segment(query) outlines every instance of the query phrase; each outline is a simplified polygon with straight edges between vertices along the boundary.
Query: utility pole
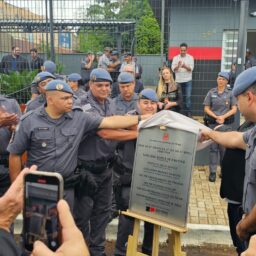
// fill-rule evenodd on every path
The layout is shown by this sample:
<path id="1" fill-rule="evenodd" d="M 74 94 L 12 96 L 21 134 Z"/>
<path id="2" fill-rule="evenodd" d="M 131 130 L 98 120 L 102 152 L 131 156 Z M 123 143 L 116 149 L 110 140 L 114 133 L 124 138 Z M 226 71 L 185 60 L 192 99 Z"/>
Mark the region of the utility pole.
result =
<path id="1" fill-rule="evenodd" d="M 165 23 L 165 0 L 162 0 L 161 13 L 161 60 L 162 64 L 163 64 L 165 60 L 164 49 L 164 35 L 165 29 L 164 30 L 165 25 L 164 27 Z"/>
<path id="2" fill-rule="evenodd" d="M 49 7 L 50 29 L 50 37 L 51 39 L 50 43 L 51 47 L 50 52 L 50 56 L 52 61 L 55 62 L 55 58 L 54 43 L 54 33 L 53 29 L 54 31 L 53 25 L 54 21 L 53 20 L 53 0 L 49 0 Z"/>
<path id="3" fill-rule="evenodd" d="M 240 17 L 239 26 L 238 39 L 237 56 L 237 60 L 236 75 L 238 75 L 244 70 L 245 64 L 246 47 L 247 41 L 247 25 L 249 9 L 249 0 L 240 0 Z M 238 128 L 240 124 L 240 113 L 238 110 L 235 116 L 235 121 L 234 128 Z"/>
<path id="4" fill-rule="evenodd" d="M 236 69 L 237 75 L 241 73 L 244 70 L 245 64 L 246 45 L 247 41 L 247 24 L 249 9 L 249 0 L 241 0 L 240 5 L 240 15 L 239 28 L 238 39 L 237 58 L 237 71 Z"/>

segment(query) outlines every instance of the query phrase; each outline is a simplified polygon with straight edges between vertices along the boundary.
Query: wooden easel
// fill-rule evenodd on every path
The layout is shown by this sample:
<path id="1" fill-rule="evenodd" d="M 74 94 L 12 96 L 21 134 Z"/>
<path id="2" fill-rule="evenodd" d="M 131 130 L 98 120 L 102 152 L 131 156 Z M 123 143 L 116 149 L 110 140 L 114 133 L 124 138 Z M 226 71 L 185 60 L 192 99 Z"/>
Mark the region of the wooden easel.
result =
<path id="1" fill-rule="evenodd" d="M 139 235 L 140 223 L 140 221 L 146 221 L 150 223 L 154 224 L 153 244 L 152 249 L 152 256 L 158 256 L 159 254 L 159 239 L 160 227 L 164 227 L 170 229 L 172 233 L 168 234 L 169 244 L 169 251 L 171 256 L 186 256 L 186 253 L 181 250 L 181 242 L 180 233 L 184 233 L 187 232 L 187 228 L 183 228 L 173 225 L 157 220 L 153 219 L 149 217 L 140 215 L 129 210 L 126 211 L 123 211 L 122 214 L 131 217 L 135 219 L 133 233 L 134 234 L 129 236 L 126 254 L 126 256 L 145 256 L 147 255 L 137 251 Z"/>

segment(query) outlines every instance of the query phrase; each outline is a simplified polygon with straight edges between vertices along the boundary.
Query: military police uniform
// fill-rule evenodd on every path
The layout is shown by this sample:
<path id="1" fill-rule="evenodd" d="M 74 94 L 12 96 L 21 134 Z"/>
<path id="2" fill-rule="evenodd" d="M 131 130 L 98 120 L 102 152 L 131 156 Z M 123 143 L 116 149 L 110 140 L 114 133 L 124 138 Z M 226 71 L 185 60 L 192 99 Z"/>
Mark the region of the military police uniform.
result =
<path id="1" fill-rule="evenodd" d="M 135 92 L 130 100 L 128 101 L 123 98 L 120 93 L 114 100 L 114 102 L 116 106 L 116 114 L 119 115 L 123 115 L 132 110 L 136 110 L 138 109 L 137 102 L 139 98 L 137 94 Z M 118 83 L 121 84 L 126 84 L 134 82 L 135 84 L 135 77 L 130 74 L 126 72 L 122 72 L 118 77 Z"/>
<path id="2" fill-rule="evenodd" d="M 211 111 L 212 111 L 218 116 L 223 115 L 229 111 L 232 107 L 233 106 L 237 104 L 237 99 L 233 96 L 232 91 L 226 88 L 224 90 L 221 94 L 219 93 L 217 88 L 212 88 L 207 94 L 203 104 L 206 106 L 210 106 Z M 216 143 L 212 143 L 210 146 L 209 166 L 210 176 L 210 178 L 213 173 L 215 176 L 216 172 L 217 166 L 223 158 L 225 152 L 225 148 L 222 146 Z M 229 117 L 231 118 L 226 119 L 222 128 L 222 131 L 228 131 L 232 130 L 232 126 L 231 125 L 234 121 L 233 117 Z M 208 126 L 212 129 L 219 125 L 216 121 L 216 120 L 212 118 L 212 119 L 208 120 Z M 228 80 L 227 75 L 228 77 L 228 73 L 223 72 L 219 72 L 218 76 L 222 76 L 226 79 Z"/>
<path id="3" fill-rule="evenodd" d="M 114 188 L 116 201 L 118 209 L 124 211 L 128 209 L 129 205 L 132 175 L 135 152 L 136 144 L 136 140 L 129 140 L 131 141 L 119 142 L 117 149 L 117 158 L 114 165 Z M 133 230 L 134 223 L 134 219 L 121 214 L 119 217 L 118 230 L 116 243 L 115 248 L 115 256 L 122 256 L 126 255 L 126 248 L 128 240 L 128 236 L 132 234 Z M 153 224 L 146 222 L 144 224 L 144 237 L 142 247 L 142 252 L 146 254 L 151 255 L 152 251 L 153 231 Z M 149 99 L 158 102 L 158 99 L 155 92 L 150 89 L 146 89 L 141 92 L 140 97 L 144 99 Z M 128 113 L 130 114 L 140 114 L 140 111 L 133 110 Z"/>
<path id="4" fill-rule="evenodd" d="M 67 78 L 68 81 L 73 81 L 78 83 L 79 86 L 79 82 L 82 80 L 82 76 L 81 78 L 80 74 L 76 73 L 74 73 L 70 74 Z M 86 93 L 81 87 L 80 85 L 77 90 L 73 90 L 75 96 L 79 99 L 82 97 L 85 97 L 86 95 Z"/>
<path id="5" fill-rule="evenodd" d="M 89 191 L 88 195 L 76 197 L 74 211 L 76 223 L 82 232 L 89 244 L 90 252 L 91 256 L 98 255 L 104 255 L 105 237 L 105 231 L 109 218 L 112 195 L 112 163 L 114 158 L 114 154 L 117 142 L 115 141 L 102 139 L 94 133 L 87 137 L 81 143 L 79 147 L 78 159 L 81 164 L 83 171 L 88 172 L 96 182 L 98 186 L 97 192 Z M 91 91 L 88 91 L 87 96 L 84 100 L 82 108 L 87 112 L 91 113 L 95 116 L 107 117 L 115 114 L 115 106 L 113 101 L 108 97 L 103 104 L 97 101 Z M 112 80 L 108 72 L 99 68 L 93 70 L 91 74 L 91 82 L 104 81 L 112 82 Z"/>
<path id="6" fill-rule="evenodd" d="M 83 137 L 91 131 L 97 129 L 103 119 L 99 116 L 94 116 L 87 113 L 83 113 L 80 107 L 74 107 L 72 111 L 65 113 L 58 119 L 52 119 L 47 113 L 43 106 L 31 111 L 22 116 L 19 126 L 17 128 L 13 141 L 9 144 L 8 149 L 9 152 L 16 155 L 21 155 L 27 150 L 27 166 L 37 165 L 39 170 L 43 171 L 58 172 L 63 176 L 64 182 L 73 175 L 77 164 L 77 154 L 79 144 Z M 64 82 L 60 80 L 53 80 L 46 87 L 46 91 L 57 90 L 73 94 L 73 92 L 69 86 Z M 72 210 L 73 206 L 74 188 L 65 189 L 64 197 L 68 202 Z"/>
<path id="7" fill-rule="evenodd" d="M 0 127 L 0 136 L 1 140 L 0 147 L 0 196 L 4 194 L 6 190 L 7 190 L 10 183 L 9 176 L 9 169 L 8 171 L 9 163 L 9 154 L 7 150 L 7 147 L 11 138 L 12 134 L 8 127 Z M 0 95 L 0 108 L 9 113 L 14 113 L 18 115 L 19 116 L 21 116 L 21 113 L 20 108 L 16 100 L 7 98 L 2 95 Z"/>

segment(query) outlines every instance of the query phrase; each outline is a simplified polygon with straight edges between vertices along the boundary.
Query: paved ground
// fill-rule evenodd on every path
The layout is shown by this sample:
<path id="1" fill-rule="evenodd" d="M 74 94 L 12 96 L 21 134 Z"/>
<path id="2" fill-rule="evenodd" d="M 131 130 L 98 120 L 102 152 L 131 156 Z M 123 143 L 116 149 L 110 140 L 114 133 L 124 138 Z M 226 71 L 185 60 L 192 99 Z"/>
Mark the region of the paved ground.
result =
<path id="1" fill-rule="evenodd" d="M 209 176 L 208 166 L 202 166 L 198 167 L 194 167 L 191 190 L 190 198 L 188 223 L 199 224 L 222 225 L 228 225 L 228 220 L 226 212 L 226 207 L 227 203 L 222 199 L 221 199 L 219 195 L 220 179 L 218 174 L 217 177 L 216 182 L 213 183 L 208 181 L 208 174 Z"/>

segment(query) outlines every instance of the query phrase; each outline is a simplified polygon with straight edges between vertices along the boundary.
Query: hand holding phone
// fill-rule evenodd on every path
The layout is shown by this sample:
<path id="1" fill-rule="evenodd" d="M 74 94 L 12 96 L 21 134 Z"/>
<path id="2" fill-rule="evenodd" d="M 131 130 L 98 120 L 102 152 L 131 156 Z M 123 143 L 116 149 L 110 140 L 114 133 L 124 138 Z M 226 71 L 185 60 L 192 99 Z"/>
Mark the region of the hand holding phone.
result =
<path id="1" fill-rule="evenodd" d="M 76 226 L 68 205 L 65 200 L 60 200 L 57 206 L 60 222 L 62 229 L 61 231 L 62 235 L 62 244 L 56 251 L 56 253 L 54 253 L 43 243 L 39 241 L 35 242 L 33 251 L 31 256 L 52 256 L 56 255 L 71 256 L 89 256 L 89 252 L 84 240 L 83 236 L 80 230 Z"/>
<path id="2" fill-rule="evenodd" d="M 34 242 L 37 240 L 44 242 L 51 250 L 55 251 L 59 247 L 60 243 L 60 226 L 58 216 L 57 207 L 57 203 L 63 196 L 63 180 L 61 175 L 57 173 L 36 171 L 29 173 L 25 176 L 24 202 L 23 215 L 23 220 L 24 246 L 27 251 L 32 251 Z"/>
<path id="3" fill-rule="evenodd" d="M 31 171 L 35 171 L 37 167 L 34 164 L 30 169 L 26 168 L 20 172 L 20 173 L 8 190 L 1 198 L 0 196 L 0 228 L 4 229 L 8 231 L 11 225 L 14 221 L 17 216 L 21 211 L 23 204 L 23 187 L 24 189 L 23 183 L 24 175 L 25 175 Z"/>
<path id="4" fill-rule="evenodd" d="M 14 113 L 8 113 L 5 108 L 1 107 L 0 108 L 0 127 L 5 127 L 13 125 L 16 125 L 18 122 L 18 115 Z"/>

